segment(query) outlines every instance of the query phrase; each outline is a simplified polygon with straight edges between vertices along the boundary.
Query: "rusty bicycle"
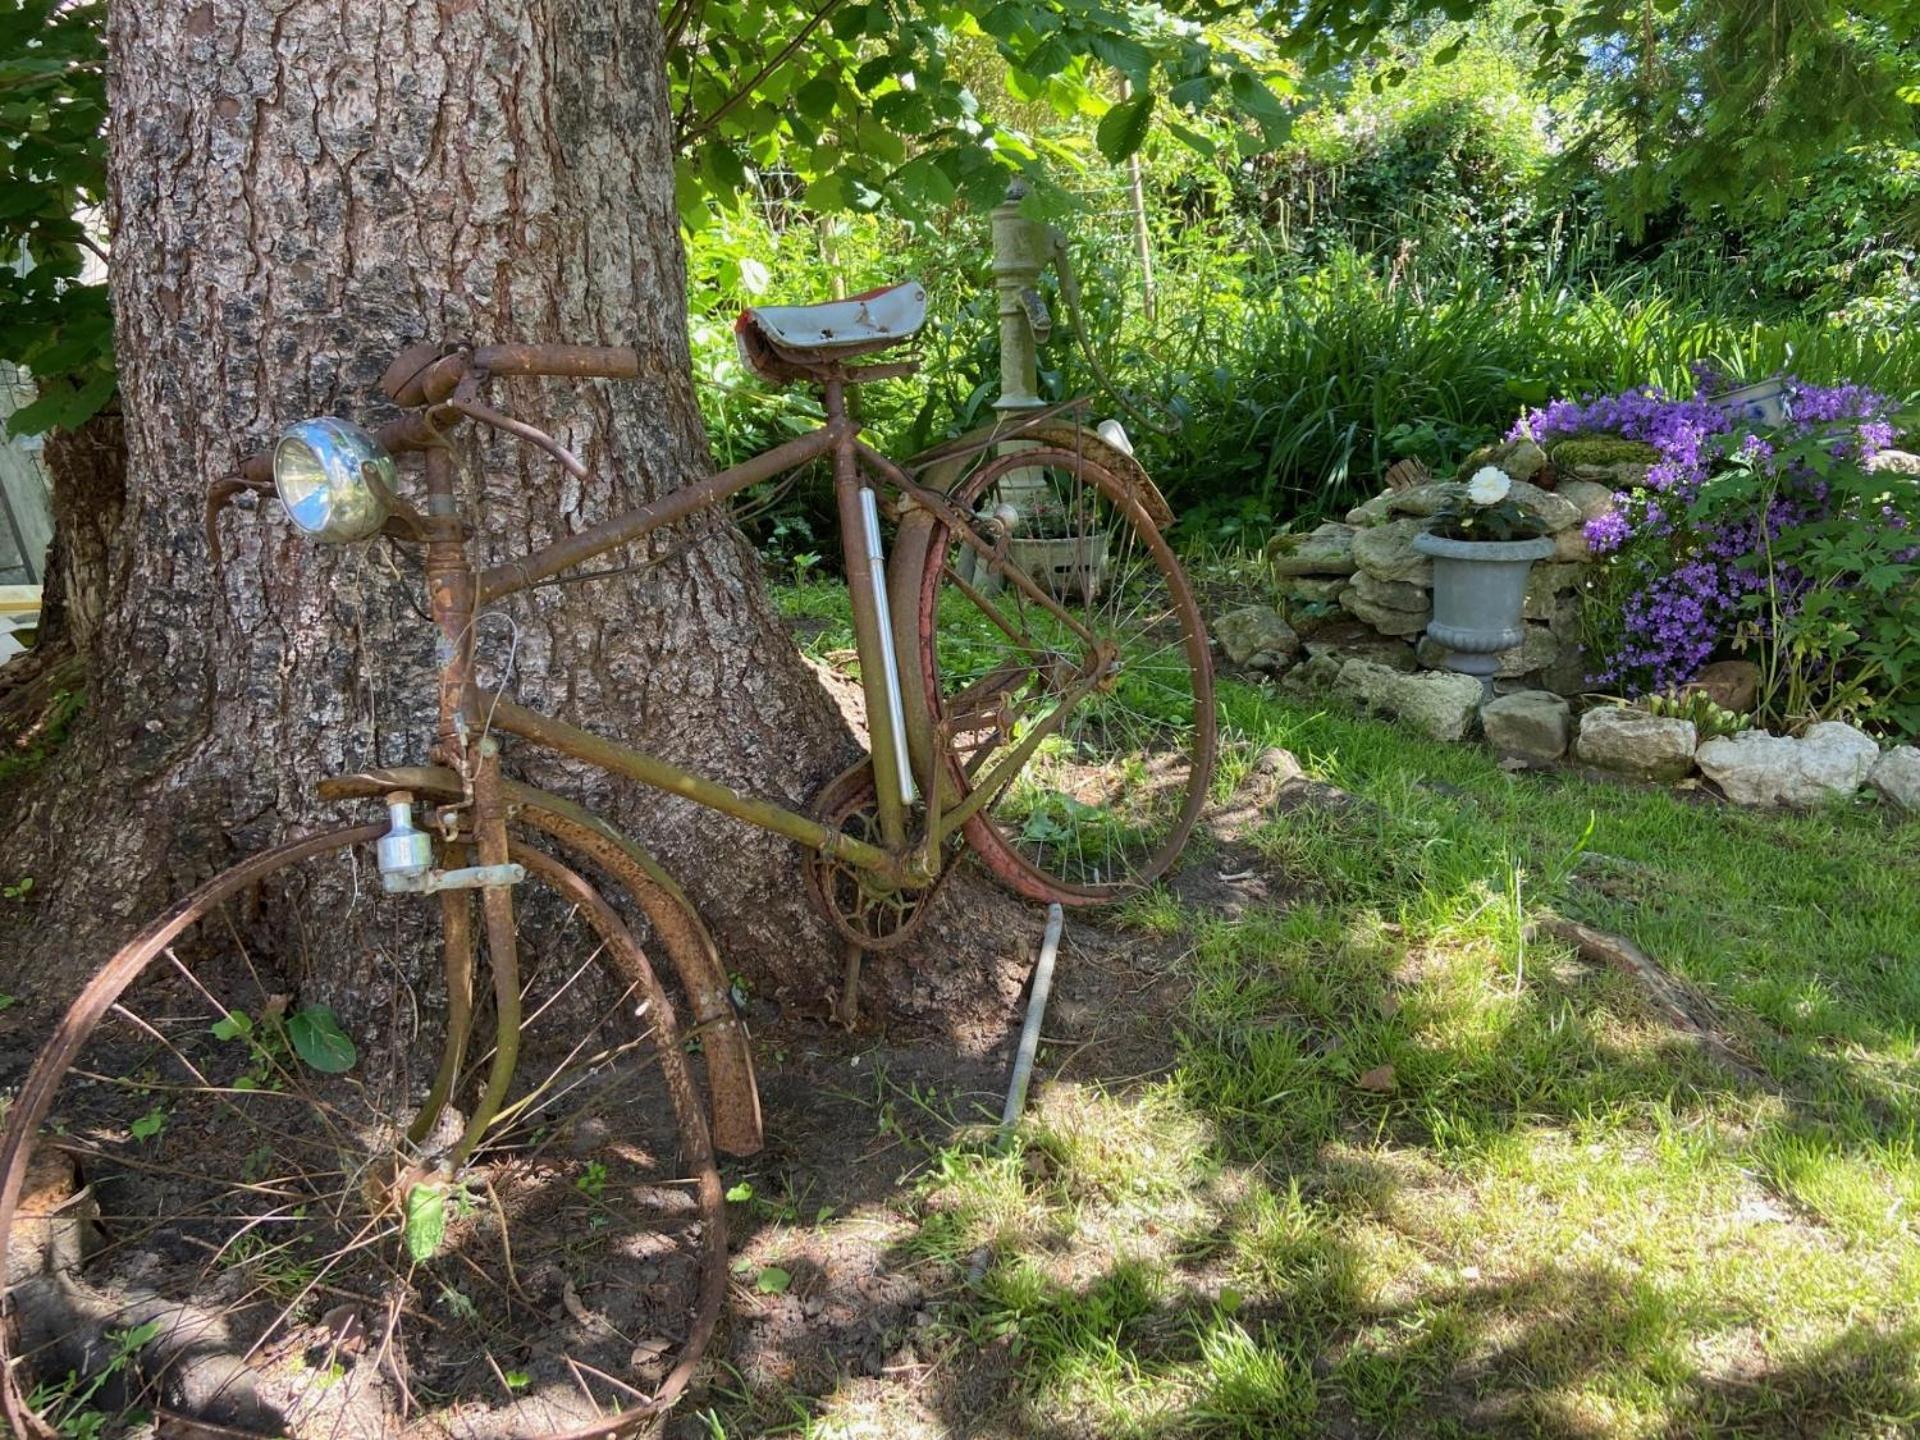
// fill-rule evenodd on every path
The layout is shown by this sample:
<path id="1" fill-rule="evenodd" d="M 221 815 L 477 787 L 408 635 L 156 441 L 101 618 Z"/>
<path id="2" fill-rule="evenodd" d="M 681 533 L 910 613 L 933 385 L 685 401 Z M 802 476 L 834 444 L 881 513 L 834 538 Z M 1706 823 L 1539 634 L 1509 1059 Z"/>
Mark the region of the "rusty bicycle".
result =
<path id="1" fill-rule="evenodd" d="M 868 358 L 912 338 L 925 322 L 925 291 L 913 282 L 844 301 L 747 311 L 736 329 L 744 358 L 762 378 L 818 387 L 825 423 L 765 454 L 506 562 L 477 566 L 447 436 L 464 422 L 494 428 L 584 472 L 558 439 L 488 402 L 489 382 L 514 376 L 605 383 L 639 373 L 632 349 L 542 344 L 410 348 L 381 381 L 399 414 L 372 433 L 332 417 L 298 423 L 213 490 L 208 513 L 246 489 L 277 497 L 293 525 L 321 542 L 390 539 L 421 548 L 440 663 L 432 763 L 333 776 L 318 785 L 323 798 L 384 805 L 385 817 L 291 840 L 212 878 L 113 955 L 72 1004 L 8 1110 L 0 1154 L 0 1233 L 8 1259 L 0 1406 L 17 1435 L 49 1436 L 83 1410 L 101 1433 L 431 1434 L 613 1436 L 648 1426 L 683 1392 L 715 1327 L 728 1283 L 725 1201 L 714 1152 L 752 1153 L 762 1134 L 749 1042 L 713 943 L 683 891 L 635 841 L 575 803 L 506 776 L 507 745 L 548 748 L 798 842 L 815 904 L 849 944 L 876 950 L 908 941 L 963 849 L 1022 895 L 1080 905 L 1116 899 L 1163 874 L 1190 833 L 1206 795 L 1215 743 L 1209 651 L 1193 595 L 1161 527 L 1171 517 L 1142 469 L 1081 424 L 1082 407 L 1040 407 L 896 465 L 864 443 L 845 403 L 850 385 L 910 372 L 912 362 Z M 830 461 L 871 750 L 802 813 L 723 785 L 480 689 L 474 676 L 475 619 L 519 592 L 812 461 Z M 354 957 L 369 1013 L 351 1026 L 311 996 L 315 955 Z M 397 456 L 423 457 L 421 504 L 403 498 Z M 441 987 L 423 1019 L 414 981 L 437 971 Z M 652 970 L 649 951 L 668 960 L 677 998 Z"/>

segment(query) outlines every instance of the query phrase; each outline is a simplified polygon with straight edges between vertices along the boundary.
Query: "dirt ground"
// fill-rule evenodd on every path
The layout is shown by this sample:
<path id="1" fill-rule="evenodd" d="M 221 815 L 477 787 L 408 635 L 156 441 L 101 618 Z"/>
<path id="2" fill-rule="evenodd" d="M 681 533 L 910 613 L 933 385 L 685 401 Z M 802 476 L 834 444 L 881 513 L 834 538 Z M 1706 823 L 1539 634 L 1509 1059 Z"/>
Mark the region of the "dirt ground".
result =
<path id="1" fill-rule="evenodd" d="M 815 1025 L 775 1027 L 758 1035 L 768 1145 L 762 1155 L 728 1166 L 728 1179 L 754 1185 L 756 1203 L 732 1206 L 736 1283 L 703 1392 L 689 1395 L 666 1433 L 689 1440 L 711 1434 L 700 1412 L 749 1419 L 785 1399 L 834 1397 L 836 1411 L 860 1413 L 878 1435 L 1000 1436 L 1016 1434 L 1006 1402 L 1014 1363 L 1004 1344 L 974 1345 L 941 1326 L 942 1310 L 965 1295 L 964 1279 L 912 1253 L 907 1244 L 917 1229 L 915 1186 L 932 1153 L 965 1132 L 994 1124 L 1005 1098 L 1015 1037 L 975 1057 L 928 1045 L 892 1046 L 877 1032 L 838 1033 Z M 1174 1057 L 1170 1019 L 1184 992 L 1173 972 L 1178 948 L 1076 919 L 1069 919 L 1047 1014 L 1036 1089 L 1062 1077 L 1096 1082 L 1120 1092 L 1162 1076 Z M 775 1265 L 793 1277 L 784 1294 L 757 1292 L 755 1274 Z M 1035 949 L 1044 916 L 1033 911 Z M 758 1433 L 729 1425 L 728 1435 Z"/>

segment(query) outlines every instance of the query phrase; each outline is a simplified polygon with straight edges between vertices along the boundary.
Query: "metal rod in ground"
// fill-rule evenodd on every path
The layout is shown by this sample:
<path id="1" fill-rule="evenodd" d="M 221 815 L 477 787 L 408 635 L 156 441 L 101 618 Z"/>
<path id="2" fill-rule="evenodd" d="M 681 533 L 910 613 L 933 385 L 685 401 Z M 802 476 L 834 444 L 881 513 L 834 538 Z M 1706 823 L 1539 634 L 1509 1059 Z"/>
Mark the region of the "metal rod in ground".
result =
<path id="1" fill-rule="evenodd" d="M 1023 1110 L 1051 985 L 1055 959 L 1064 928 L 1064 911 L 1059 903 L 1050 904 L 1040 955 L 1035 967 L 1029 1002 L 1017 1050 L 1012 1080 L 998 1131 L 998 1142 L 1003 1146 L 1010 1140 L 1013 1129 Z M 977 1286 L 984 1277 L 992 1261 L 992 1248 L 983 1244 L 969 1257 L 968 1284 Z"/>
<path id="2" fill-rule="evenodd" d="M 1064 913 L 1061 904 L 1055 903 L 1049 906 L 1047 923 L 1040 953 L 1033 976 L 1031 994 L 1016 1054 L 1012 1078 L 998 1132 L 1003 1140 L 1009 1135 L 1023 1111 L 1051 986 L 1055 961 L 1064 926 Z"/>

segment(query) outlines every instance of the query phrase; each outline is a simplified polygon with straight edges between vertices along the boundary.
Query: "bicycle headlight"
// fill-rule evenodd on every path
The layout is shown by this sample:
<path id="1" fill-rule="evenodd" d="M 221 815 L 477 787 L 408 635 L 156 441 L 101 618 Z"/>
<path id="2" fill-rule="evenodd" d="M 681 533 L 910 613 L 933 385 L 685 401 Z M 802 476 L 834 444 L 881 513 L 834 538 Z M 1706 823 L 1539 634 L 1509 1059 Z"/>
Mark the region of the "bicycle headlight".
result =
<path id="1" fill-rule="evenodd" d="M 299 422 L 285 430 L 273 449 L 273 480 L 279 497 L 294 525 L 316 541 L 342 543 L 365 539 L 379 532 L 390 512 L 397 475 L 395 461 L 369 432 L 338 418 L 322 417 Z"/>

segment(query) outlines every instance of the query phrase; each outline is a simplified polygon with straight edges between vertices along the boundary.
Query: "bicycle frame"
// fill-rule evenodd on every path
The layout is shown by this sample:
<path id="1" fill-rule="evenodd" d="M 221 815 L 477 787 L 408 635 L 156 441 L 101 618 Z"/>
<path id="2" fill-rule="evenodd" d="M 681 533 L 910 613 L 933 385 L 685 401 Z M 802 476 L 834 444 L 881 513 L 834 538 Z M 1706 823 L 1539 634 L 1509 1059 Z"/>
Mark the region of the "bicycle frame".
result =
<path id="1" fill-rule="evenodd" d="M 627 378 L 638 373 L 632 350 L 571 346 L 507 345 L 436 358 L 388 386 L 395 399 L 422 408 L 383 427 L 378 438 L 391 450 L 424 450 L 427 511 L 398 517 L 408 538 L 424 540 L 431 616 L 442 637 L 436 759 L 463 771 L 468 748 L 487 725 L 650 787 L 678 795 L 902 886 L 928 886 L 939 876 L 944 845 L 1015 777 L 1032 753 L 1096 687 L 1113 658 L 1071 613 L 1018 568 L 1004 563 L 1004 545 L 979 534 L 966 512 L 861 442 L 844 403 L 848 383 L 902 372 L 898 366 L 822 367 L 826 422 L 815 431 L 550 544 L 484 569 L 474 569 L 468 550 L 472 529 L 458 510 L 445 426 L 459 417 L 479 420 L 549 450 L 564 464 L 580 465 L 551 439 L 478 402 L 478 388 L 488 377 L 506 375 Z M 830 457 L 870 738 L 881 845 L 861 840 L 810 816 L 741 792 L 663 759 L 497 697 L 480 705 L 472 675 L 473 624 L 479 609 L 715 505 L 755 484 Z M 922 506 L 985 559 L 993 572 L 1088 645 L 1089 663 L 1064 687 L 1058 705 L 969 785 L 967 797 L 949 808 L 941 745 L 925 715 L 904 705 L 898 668 L 901 658 L 917 660 L 922 637 L 888 613 L 888 591 L 869 510 L 882 487 L 899 495 L 902 513 Z M 915 780 L 926 801 L 926 820 L 917 841 L 906 833 Z M 945 461 L 985 452 L 1020 429 L 1016 425 L 968 449 L 943 448 Z M 258 484 L 266 457 L 256 457 L 243 472 Z"/>

